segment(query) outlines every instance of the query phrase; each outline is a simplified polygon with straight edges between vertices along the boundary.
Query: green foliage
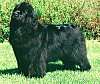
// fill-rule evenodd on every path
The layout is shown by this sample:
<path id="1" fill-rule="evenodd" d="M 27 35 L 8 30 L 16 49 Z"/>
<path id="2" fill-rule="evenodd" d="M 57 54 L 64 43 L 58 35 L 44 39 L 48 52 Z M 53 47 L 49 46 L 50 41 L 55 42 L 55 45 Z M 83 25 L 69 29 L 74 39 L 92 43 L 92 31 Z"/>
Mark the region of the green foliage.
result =
<path id="1" fill-rule="evenodd" d="M 0 37 L 0 43 L 3 43 L 4 41 L 4 39 L 1 35 Z"/>
<path id="2" fill-rule="evenodd" d="M 100 5 L 100 2 L 97 0 L 93 1 L 95 0 L 13 0 L 15 1 L 11 0 L 0 0 L 0 28 L 2 31 L 2 35 L 0 32 L 0 38 L 1 36 L 4 39 L 8 39 L 9 35 L 9 24 L 12 11 L 16 4 L 17 4 L 23 1 L 27 1 L 31 3 L 36 10 L 37 14 L 38 12 L 38 17 L 40 22 L 49 23 L 58 24 L 67 23 L 71 23 L 76 24 L 81 26 L 84 32 L 85 37 L 89 37 L 91 38 L 94 36 L 89 34 L 87 36 L 86 34 L 90 32 L 91 32 L 92 35 L 95 31 L 99 32 L 98 31 L 100 28 L 100 13 L 99 9 Z M 2 40 L 1 38 L 0 39 Z"/>

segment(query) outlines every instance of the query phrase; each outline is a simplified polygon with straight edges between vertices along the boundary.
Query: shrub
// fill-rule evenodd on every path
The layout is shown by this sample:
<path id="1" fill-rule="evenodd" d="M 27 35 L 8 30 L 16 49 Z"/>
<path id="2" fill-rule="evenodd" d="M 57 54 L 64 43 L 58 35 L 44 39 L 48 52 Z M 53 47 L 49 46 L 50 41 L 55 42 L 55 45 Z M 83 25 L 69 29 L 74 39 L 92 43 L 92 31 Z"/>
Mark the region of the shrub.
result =
<path id="1" fill-rule="evenodd" d="M 87 0 L 88 1 L 78 0 L 33 0 L 35 1 L 31 0 L 27 0 L 25 1 L 29 1 L 33 6 L 36 10 L 37 11 L 40 22 L 49 23 L 58 24 L 67 23 L 71 23 L 76 24 L 80 26 L 81 26 L 83 32 L 86 38 L 91 39 L 94 37 L 93 33 L 97 32 L 97 34 L 98 34 L 100 27 L 100 16 L 99 5 L 100 7 L 99 3 L 100 3 L 98 0 L 93 1 Z M 0 34 L 0 38 L 1 42 L 5 40 L 3 39 L 8 39 L 9 35 L 9 23 L 12 11 L 16 4 L 17 3 L 19 3 L 25 0 L 13 0 L 15 1 L 9 0 L 5 0 L 5 3 L 4 0 L 0 0 L 0 31 L 1 29 Z"/>

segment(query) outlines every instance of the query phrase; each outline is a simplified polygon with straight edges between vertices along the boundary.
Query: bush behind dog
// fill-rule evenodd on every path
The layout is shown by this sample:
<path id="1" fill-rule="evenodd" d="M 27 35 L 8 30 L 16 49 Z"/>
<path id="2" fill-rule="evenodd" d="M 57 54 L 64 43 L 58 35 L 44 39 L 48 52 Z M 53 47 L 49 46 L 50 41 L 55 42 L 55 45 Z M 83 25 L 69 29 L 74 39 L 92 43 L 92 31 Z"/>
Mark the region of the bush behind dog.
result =
<path id="1" fill-rule="evenodd" d="M 33 0 L 27 0 L 32 3 L 34 7 L 38 8 L 37 11 L 38 9 L 38 14 L 40 18 L 38 18 L 42 21 L 44 21 L 49 23 L 53 22 L 51 23 L 60 23 L 67 22 L 76 23 L 84 27 L 84 31 L 82 32 L 85 32 L 85 35 L 87 31 L 88 35 L 85 36 L 89 38 L 91 39 L 92 35 L 93 32 L 98 31 L 98 29 L 100 26 L 98 19 L 99 19 L 100 13 L 98 10 L 99 6 L 99 4 L 98 0 L 93 1 L 92 0 L 90 4 L 90 1 L 85 1 L 85 4 L 83 0 L 70 0 L 72 1 L 64 0 L 37 0 L 31 1 Z M 12 11 L 15 6 L 16 3 L 19 3 L 24 0 L 17 0 L 19 1 L 15 0 L 14 1 L 8 0 L 10 1 L 6 0 L 5 1 L 5 2 L 2 0 L 0 0 L 0 30 L 4 31 L 0 33 L 0 38 L 1 40 L 6 39 L 9 37 L 9 22 L 11 14 Z M 91 28 L 94 30 L 92 31 L 87 29 L 89 29 Z M 54 2 L 56 3 L 53 3 Z"/>

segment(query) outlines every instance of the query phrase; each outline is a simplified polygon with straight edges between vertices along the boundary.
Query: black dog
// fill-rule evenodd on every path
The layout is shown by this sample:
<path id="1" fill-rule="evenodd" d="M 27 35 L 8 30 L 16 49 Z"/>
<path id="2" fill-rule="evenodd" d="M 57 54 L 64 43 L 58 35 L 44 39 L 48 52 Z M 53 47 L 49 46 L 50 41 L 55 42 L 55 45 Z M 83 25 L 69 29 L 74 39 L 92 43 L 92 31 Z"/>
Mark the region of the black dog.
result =
<path id="1" fill-rule="evenodd" d="M 15 54 L 17 61 L 18 65 L 18 69 L 26 75 L 31 76 L 43 77 L 46 73 L 46 66 L 47 64 L 51 59 L 56 57 L 60 59 L 64 63 L 64 67 L 67 68 L 74 69 L 76 66 L 77 64 L 80 68 L 80 70 L 90 70 L 91 67 L 88 61 L 87 56 L 85 41 L 84 37 L 80 31 L 78 27 L 71 24 L 53 25 L 54 24 L 44 25 L 40 24 L 38 21 L 36 13 L 33 8 L 29 3 L 24 2 L 22 3 L 17 5 L 14 9 L 11 17 L 10 28 L 10 39 L 9 37 L 10 44 L 11 44 Z"/>

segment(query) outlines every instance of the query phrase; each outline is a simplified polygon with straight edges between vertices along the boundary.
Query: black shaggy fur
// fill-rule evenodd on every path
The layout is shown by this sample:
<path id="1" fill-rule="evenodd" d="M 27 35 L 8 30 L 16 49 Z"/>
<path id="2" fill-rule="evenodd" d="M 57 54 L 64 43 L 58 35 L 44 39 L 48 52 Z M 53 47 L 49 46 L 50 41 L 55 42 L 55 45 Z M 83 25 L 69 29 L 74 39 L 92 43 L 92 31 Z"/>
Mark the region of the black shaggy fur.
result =
<path id="1" fill-rule="evenodd" d="M 84 37 L 80 31 L 78 27 L 71 24 L 53 25 L 54 24 L 43 25 L 38 22 L 36 13 L 33 8 L 29 3 L 24 2 L 22 3 L 17 5 L 14 9 L 11 17 L 10 28 L 10 35 L 9 39 L 10 43 L 11 44 L 15 54 L 17 61 L 18 65 L 18 69 L 26 75 L 33 77 L 33 76 L 42 77 L 46 74 L 46 66 L 48 62 L 52 59 L 56 57 L 60 59 L 63 63 L 65 68 L 67 68 L 74 69 L 76 66 L 77 64 L 80 68 L 80 70 L 90 70 L 91 67 L 88 61 L 87 56 L 85 41 Z"/>

